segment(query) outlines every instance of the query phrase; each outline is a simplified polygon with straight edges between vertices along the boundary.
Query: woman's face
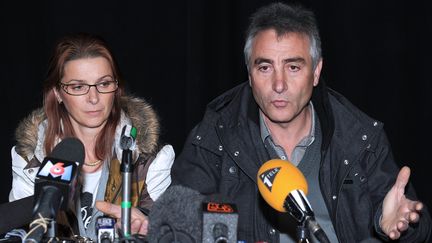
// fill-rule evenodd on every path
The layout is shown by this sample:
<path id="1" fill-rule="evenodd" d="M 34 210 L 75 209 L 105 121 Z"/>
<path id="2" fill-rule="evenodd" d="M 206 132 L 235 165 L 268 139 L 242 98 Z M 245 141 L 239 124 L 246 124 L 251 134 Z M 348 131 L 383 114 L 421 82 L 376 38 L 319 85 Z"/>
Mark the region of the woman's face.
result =
<path id="1" fill-rule="evenodd" d="M 96 129 L 99 131 L 104 127 L 111 112 L 114 100 L 115 92 L 107 93 L 99 93 L 95 86 L 90 86 L 88 93 L 79 96 L 69 95 L 62 87 L 58 90 L 54 89 L 57 99 L 62 102 L 69 114 L 70 119 L 75 132 L 84 131 L 88 129 Z M 61 81 L 62 84 L 69 85 L 68 90 L 74 89 L 77 90 L 82 88 L 81 84 L 96 85 L 102 87 L 109 82 L 114 81 L 113 73 L 110 64 L 107 59 L 100 57 L 96 57 L 92 58 L 84 58 L 70 61 L 65 64 L 64 69 L 64 75 Z"/>

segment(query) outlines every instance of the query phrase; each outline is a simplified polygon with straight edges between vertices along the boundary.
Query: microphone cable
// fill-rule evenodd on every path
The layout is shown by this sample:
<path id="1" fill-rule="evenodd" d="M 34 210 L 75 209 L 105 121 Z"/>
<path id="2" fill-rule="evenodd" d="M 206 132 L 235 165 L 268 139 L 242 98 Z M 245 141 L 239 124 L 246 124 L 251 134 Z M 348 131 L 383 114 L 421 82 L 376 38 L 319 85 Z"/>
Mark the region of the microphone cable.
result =
<path id="1" fill-rule="evenodd" d="M 44 217 L 40 214 L 42 213 L 38 213 L 38 217 L 40 218 L 37 218 L 30 223 L 30 227 L 31 229 L 25 236 L 23 240 L 23 242 L 31 243 L 32 242 L 37 242 L 32 239 L 28 239 L 26 238 L 32 234 L 38 234 L 36 235 L 42 234 L 42 235 L 46 233 L 48 229 L 49 218 L 42 218 Z M 42 233 L 41 231 L 42 229 Z"/>

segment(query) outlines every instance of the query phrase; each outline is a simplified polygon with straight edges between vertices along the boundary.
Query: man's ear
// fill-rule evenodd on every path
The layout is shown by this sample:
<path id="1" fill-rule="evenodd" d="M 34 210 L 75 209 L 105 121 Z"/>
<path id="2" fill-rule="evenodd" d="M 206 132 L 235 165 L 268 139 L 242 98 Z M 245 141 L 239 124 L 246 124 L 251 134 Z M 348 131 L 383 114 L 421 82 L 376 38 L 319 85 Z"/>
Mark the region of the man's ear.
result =
<path id="1" fill-rule="evenodd" d="M 322 69 L 323 59 L 321 58 L 318 63 L 314 71 L 314 77 L 313 86 L 317 86 L 319 82 L 320 74 Z"/>

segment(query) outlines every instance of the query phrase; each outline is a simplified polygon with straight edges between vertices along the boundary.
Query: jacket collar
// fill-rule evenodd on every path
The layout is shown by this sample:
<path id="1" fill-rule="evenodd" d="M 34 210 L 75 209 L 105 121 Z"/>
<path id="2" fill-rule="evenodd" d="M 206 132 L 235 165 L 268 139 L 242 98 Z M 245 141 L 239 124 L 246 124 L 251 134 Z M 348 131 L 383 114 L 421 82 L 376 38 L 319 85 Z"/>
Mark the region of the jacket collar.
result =
<path id="1" fill-rule="evenodd" d="M 321 128 L 322 134 L 322 138 L 321 151 L 327 150 L 334 132 L 334 119 L 332 109 L 330 104 L 327 90 L 328 89 L 324 81 L 320 80 L 319 84 L 314 88 L 311 99 L 314 105 L 314 108 L 318 116 Z"/>

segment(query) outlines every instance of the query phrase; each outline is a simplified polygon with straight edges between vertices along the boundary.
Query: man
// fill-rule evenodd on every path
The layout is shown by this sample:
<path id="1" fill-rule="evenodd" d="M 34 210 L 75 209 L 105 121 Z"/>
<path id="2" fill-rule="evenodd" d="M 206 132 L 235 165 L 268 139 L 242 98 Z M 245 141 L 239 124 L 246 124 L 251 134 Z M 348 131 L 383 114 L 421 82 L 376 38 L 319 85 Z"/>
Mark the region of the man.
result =
<path id="1" fill-rule="evenodd" d="M 295 232 L 296 224 L 288 215 L 275 212 L 260 197 L 256 184 L 257 172 L 262 163 L 272 158 L 278 158 L 291 161 L 304 173 L 309 185 L 308 197 L 317 218 L 331 242 L 354 242 L 367 241 L 376 238 L 383 240 L 398 239 L 407 242 L 426 241 L 431 232 L 430 217 L 422 203 L 415 201 L 415 194 L 411 186 L 407 185 L 410 173 L 409 168 L 403 167 L 399 173 L 381 123 L 370 118 L 355 107 L 341 95 L 328 88 L 319 80 L 322 64 L 319 33 L 313 13 L 300 7 L 276 3 L 260 9 L 253 16 L 248 30 L 244 51 L 250 81 L 240 85 L 220 96 L 210 103 L 201 123 L 193 129 L 172 169 L 173 182 L 188 186 L 205 194 L 221 193 L 231 197 L 239 209 L 238 239 L 248 242 L 266 241 L 271 242 L 292 242 L 296 240 Z"/>

